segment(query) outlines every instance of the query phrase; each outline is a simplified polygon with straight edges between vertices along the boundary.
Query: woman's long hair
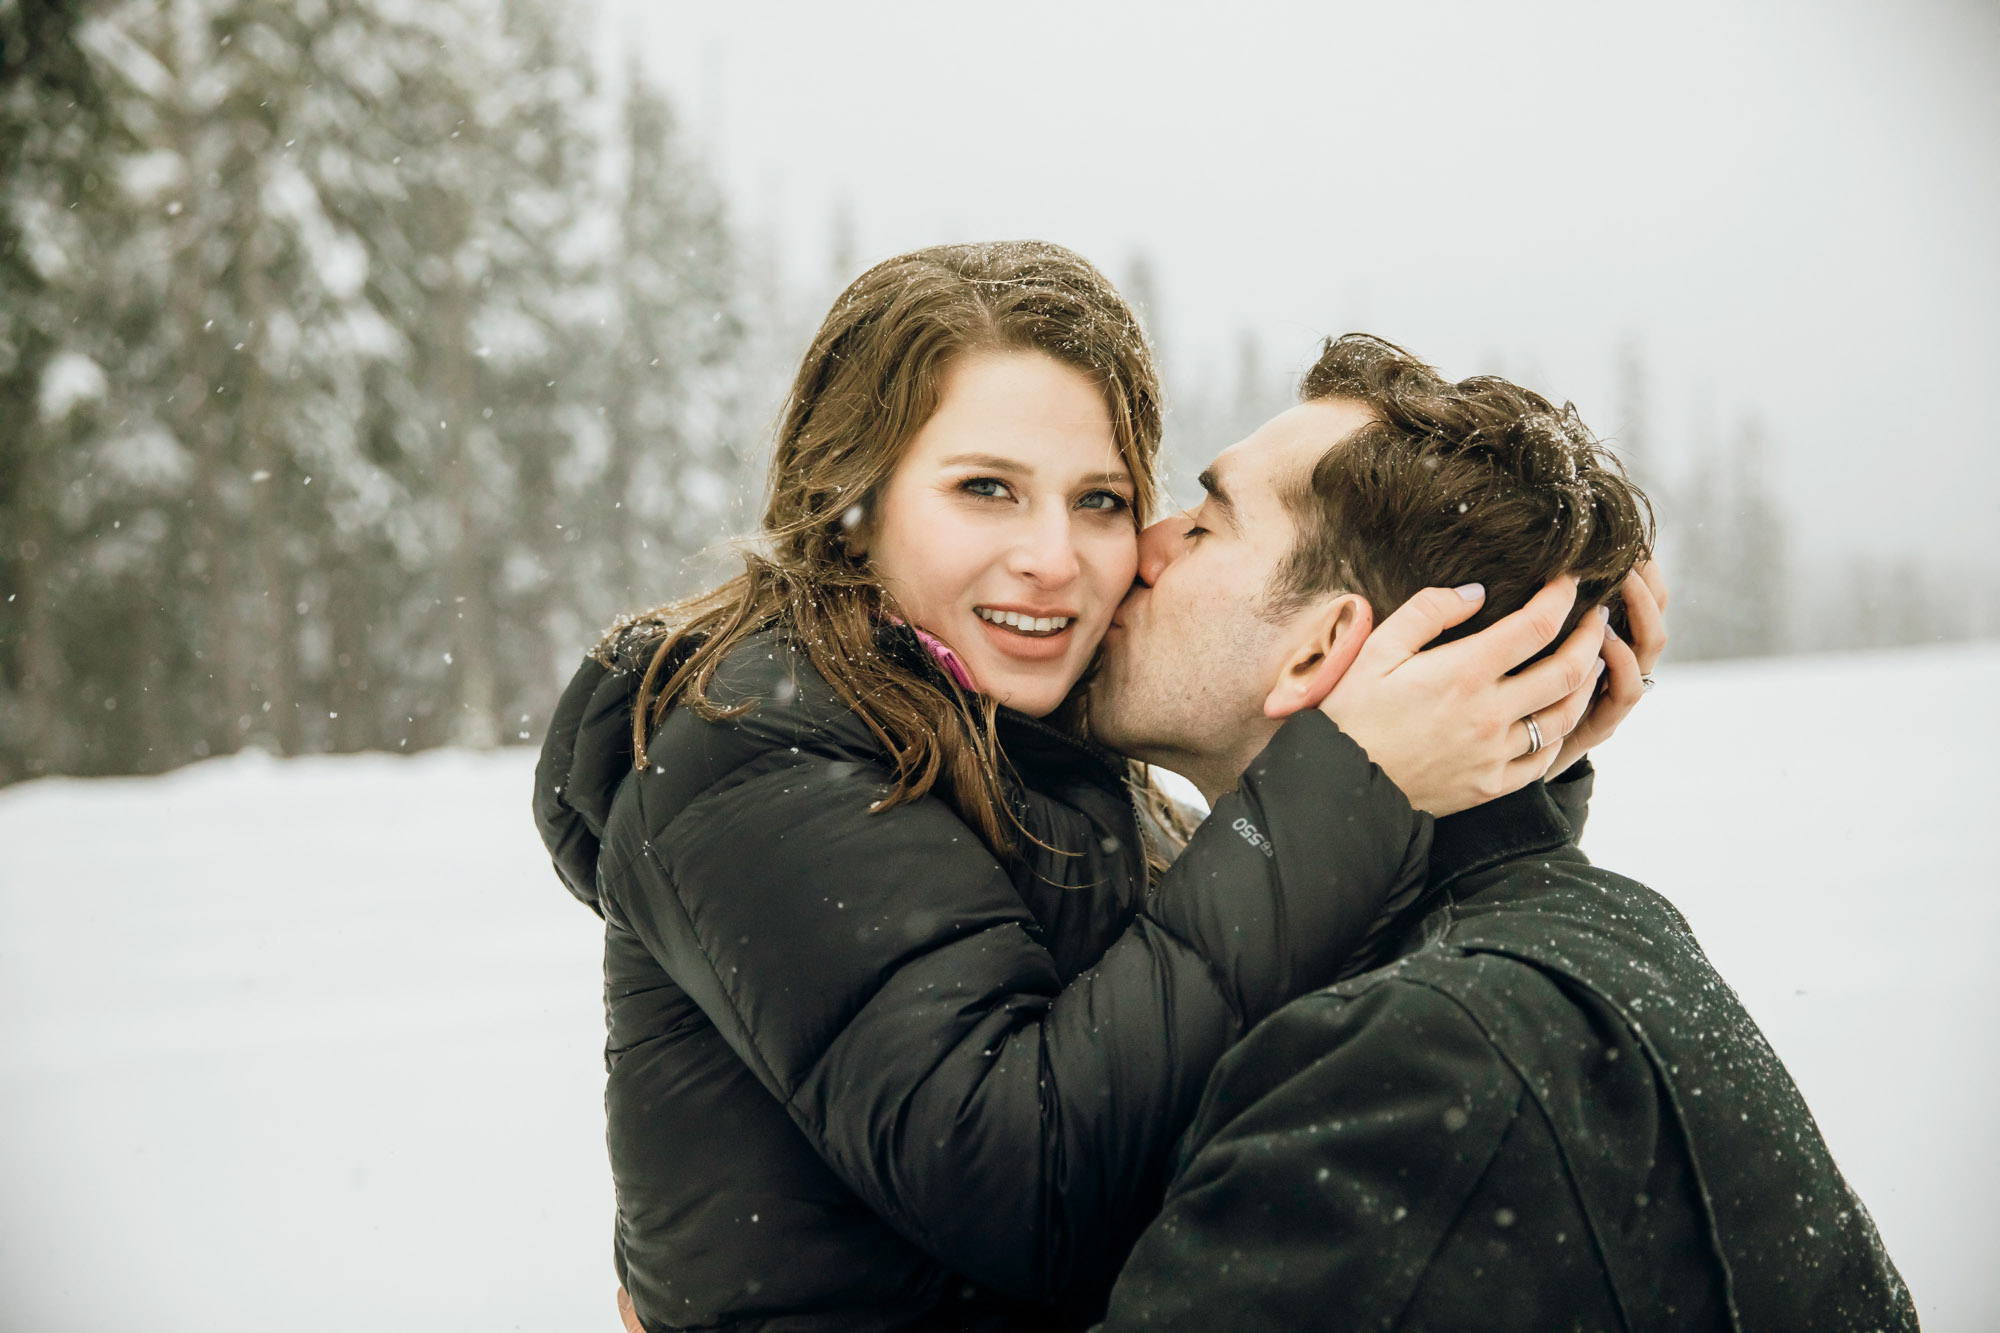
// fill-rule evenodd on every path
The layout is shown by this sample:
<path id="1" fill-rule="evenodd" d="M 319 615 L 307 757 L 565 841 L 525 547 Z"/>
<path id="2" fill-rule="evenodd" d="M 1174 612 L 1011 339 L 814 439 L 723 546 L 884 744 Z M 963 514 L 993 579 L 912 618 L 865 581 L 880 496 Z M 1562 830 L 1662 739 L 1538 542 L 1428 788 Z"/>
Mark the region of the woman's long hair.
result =
<path id="1" fill-rule="evenodd" d="M 932 247 L 898 256 L 867 270 L 838 298 L 803 359 L 786 403 L 775 444 L 759 541 L 745 553 L 745 572 L 713 590 L 621 622 L 598 650 L 602 658 L 635 629 L 657 637 L 633 713 L 635 764 L 644 766 L 648 730 L 678 703 L 714 720 L 732 713 L 709 698 L 717 667 L 744 639 L 776 624 L 789 626 L 796 647 L 868 727 L 893 761 L 896 783 L 878 810 L 913 801 L 937 787 L 997 855 L 1014 846 L 993 724 L 996 704 L 970 698 L 939 676 L 916 671 L 877 649 L 877 633 L 895 611 L 865 559 L 849 552 L 848 533 L 870 521 L 878 497 L 915 435 L 938 408 L 947 371 L 960 356 L 985 351 L 1037 350 L 1087 375 L 1103 392 L 1118 450 L 1135 483 L 1134 521 L 1143 524 L 1156 506 L 1161 403 L 1152 349 L 1142 326 L 1112 285 L 1086 260 L 1062 247 L 1039 241 Z"/>

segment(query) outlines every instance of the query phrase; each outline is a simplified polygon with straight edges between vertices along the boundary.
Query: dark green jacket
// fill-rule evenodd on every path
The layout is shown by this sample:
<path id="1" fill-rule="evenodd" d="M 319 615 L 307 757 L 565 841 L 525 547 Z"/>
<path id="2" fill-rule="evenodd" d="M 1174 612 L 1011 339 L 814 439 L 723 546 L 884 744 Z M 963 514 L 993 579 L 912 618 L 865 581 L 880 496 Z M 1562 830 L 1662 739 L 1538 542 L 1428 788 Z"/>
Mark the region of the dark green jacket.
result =
<path id="1" fill-rule="evenodd" d="M 1162 1215 L 1141 1238 L 1113 1293 L 1106 1329 L 1757 1330 L 1914 1330 L 1915 1309 L 1862 1204 L 1842 1178 L 1790 1076 L 1670 903 L 1641 885 L 1588 864 L 1556 804 L 1539 786 L 1437 823 L 1426 893 L 1404 911 L 1371 968 L 1281 1009 L 1228 1054 L 1208 1085 Z"/>

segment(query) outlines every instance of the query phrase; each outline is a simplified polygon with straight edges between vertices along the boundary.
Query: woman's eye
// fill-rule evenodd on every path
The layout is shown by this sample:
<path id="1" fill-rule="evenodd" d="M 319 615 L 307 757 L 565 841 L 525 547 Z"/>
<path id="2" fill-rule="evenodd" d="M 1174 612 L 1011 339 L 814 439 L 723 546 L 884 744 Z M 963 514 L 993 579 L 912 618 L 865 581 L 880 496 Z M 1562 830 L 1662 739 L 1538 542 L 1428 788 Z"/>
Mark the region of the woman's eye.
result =
<path id="1" fill-rule="evenodd" d="M 1196 525 L 1192 525 L 1183 532 L 1184 538 L 1191 541 L 1209 534 L 1209 529 Z"/>
<path id="2" fill-rule="evenodd" d="M 996 478 L 981 477 L 968 479 L 960 484 L 960 489 L 969 494 L 982 498 L 1003 498 L 1006 494 L 1006 485 Z"/>
<path id="3" fill-rule="evenodd" d="M 1125 497 L 1115 492 L 1100 490 L 1087 493 L 1080 499 L 1079 504 L 1083 508 L 1102 511 L 1119 511 L 1129 507 Z"/>

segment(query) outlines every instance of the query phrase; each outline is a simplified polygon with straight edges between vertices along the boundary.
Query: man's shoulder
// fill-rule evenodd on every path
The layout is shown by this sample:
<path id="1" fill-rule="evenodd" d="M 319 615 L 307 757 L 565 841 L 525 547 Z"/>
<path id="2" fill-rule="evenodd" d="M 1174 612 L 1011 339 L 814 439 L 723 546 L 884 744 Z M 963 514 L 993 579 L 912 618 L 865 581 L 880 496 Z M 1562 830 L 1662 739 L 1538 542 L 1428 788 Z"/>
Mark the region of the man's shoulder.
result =
<path id="1" fill-rule="evenodd" d="M 1432 912 L 1412 949 L 1388 963 L 1289 1002 L 1252 1029 L 1218 1067 L 1202 1112 L 1207 1132 L 1257 1106 L 1300 1098 L 1324 1110 L 1396 1098 L 1396 1087 L 1439 1079 L 1490 1091 L 1519 1080 L 1521 1070 L 1540 1070 L 1544 1086 L 1586 1082 L 1607 1048 L 1629 1042 L 1629 1035 L 1602 1041 L 1589 1035 L 1606 1026 L 1623 1030 L 1626 1004 L 1595 980 L 1630 963 L 1660 980 L 1659 969 L 1630 949 L 1617 932 L 1633 928 L 1629 901 L 1666 903 L 1640 885 L 1586 866 L 1571 888 L 1608 888 L 1602 904 L 1568 903 L 1573 920 L 1537 916 L 1549 901 L 1515 903 L 1465 918 L 1451 901 Z M 1629 1053 L 1635 1073 L 1649 1063 L 1636 1045 Z"/>
<path id="2" fill-rule="evenodd" d="M 1560 848 L 1481 871 L 1449 887 L 1399 959 L 1283 1006 L 1251 1032 L 1216 1069 L 1170 1195 L 1168 1219 L 1146 1255 L 1159 1292 L 1217 1258 L 1218 1247 L 1302 1255 L 1295 1238 L 1310 1235 L 1315 1254 L 1354 1234 L 1387 1234 L 1362 1205 L 1421 1185 L 1421 1196 L 1461 1205 L 1512 1124 L 1544 1126 L 1546 1172 L 1559 1174 L 1603 1238 L 1607 1279 L 1640 1303 L 1656 1298 L 1661 1253 L 1690 1253 L 1677 1237 L 1702 1235 L 1731 1275 L 1748 1323 L 1772 1327 L 1832 1326 L 1831 1312 L 1863 1309 L 1882 1327 L 1915 1327 L 1907 1296 L 1861 1206 L 1833 1163 L 1790 1077 L 1668 901 L 1644 886 Z M 1322 1185 L 1280 1231 L 1263 1226 L 1272 1202 L 1302 1180 Z M 1364 1255 L 1321 1291 L 1359 1290 L 1352 1275 L 1386 1271 L 1381 1255 Z M 1662 1200 L 1654 1229 L 1627 1230 L 1634 1198 Z M 1416 1203 L 1396 1230 L 1424 1231 Z M 1133 1282 L 1137 1310 L 1154 1290 Z M 1419 1269 L 1437 1245 L 1411 1250 Z"/>
<path id="3" fill-rule="evenodd" d="M 1687 920 L 1667 897 L 1639 881 L 1592 863 L 1573 844 L 1526 856 L 1479 871 L 1458 882 L 1424 926 L 1425 939 L 1437 953 L 1506 957 L 1569 980 L 1624 1002 L 1641 994 L 1692 988 L 1711 993 L 1719 979 Z"/>
<path id="4" fill-rule="evenodd" d="M 1249 1109 L 1275 1100 L 1302 1100 L 1322 1109 L 1395 1094 L 1421 1069 L 1450 1071 L 1448 1079 L 1468 1088 L 1493 1086 L 1510 1079 L 1510 1064 L 1460 993 L 1468 986 L 1510 984 L 1494 973 L 1518 971 L 1518 965 L 1503 958 L 1459 954 L 1432 946 L 1348 980 L 1292 1000 L 1264 1019 L 1229 1051 L 1211 1080 L 1200 1118 L 1209 1133 Z"/>

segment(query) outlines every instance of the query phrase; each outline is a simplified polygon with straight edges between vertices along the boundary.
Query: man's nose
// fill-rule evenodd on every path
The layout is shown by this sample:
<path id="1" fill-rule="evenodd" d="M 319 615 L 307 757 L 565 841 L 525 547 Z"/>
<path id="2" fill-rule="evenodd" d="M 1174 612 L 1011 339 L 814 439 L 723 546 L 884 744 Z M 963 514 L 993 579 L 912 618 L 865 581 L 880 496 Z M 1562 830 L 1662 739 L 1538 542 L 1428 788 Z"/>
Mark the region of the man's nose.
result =
<path id="1" fill-rule="evenodd" d="M 1034 515 L 1013 550 L 1013 565 L 1015 572 L 1046 587 L 1061 587 L 1080 576 L 1080 564 L 1075 545 L 1067 506 L 1053 507 Z"/>
<path id="2" fill-rule="evenodd" d="M 1158 521 L 1144 529 L 1139 536 L 1137 576 L 1141 582 L 1149 586 L 1153 585 L 1183 547 L 1182 538 L 1189 524 L 1185 514 L 1176 514 Z"/>

